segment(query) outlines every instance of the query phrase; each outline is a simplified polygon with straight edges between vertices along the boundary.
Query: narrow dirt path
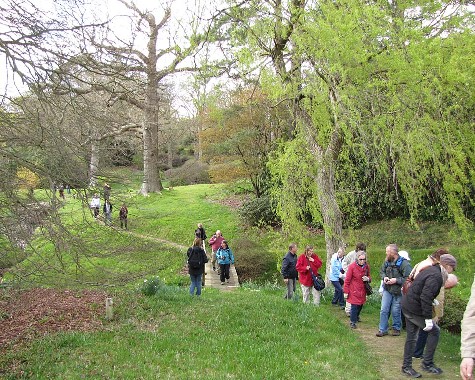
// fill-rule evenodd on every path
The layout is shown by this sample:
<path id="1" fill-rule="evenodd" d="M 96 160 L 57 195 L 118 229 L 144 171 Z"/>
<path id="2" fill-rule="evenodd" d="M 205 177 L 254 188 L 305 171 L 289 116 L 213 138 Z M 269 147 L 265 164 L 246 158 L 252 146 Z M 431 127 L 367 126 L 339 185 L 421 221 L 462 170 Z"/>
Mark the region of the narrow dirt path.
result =
<path id="1" fill-rule="evenodd" d="M 406 333 L 403 329 L 400 336 L 396 337 L 390 335 L 382 337 L 375 337 L 378 330 L 377 322 L 367 322 L 364 313 L 364 308 L 361 317 L 364 322 L 358 323 L 358 328 L 353 331 L 363 340 L 375 359 L 379 364 L 381 376 L 381 380 L 401 380 L 410 378 L 401 373 L 401 369 L 403 358 L 404 346 L 406 337 Z M 443 369 L 444 373 L 440 375 L 435 375 L 425 372 L 420 369 L 421 359 L 413 358 L 413 368 L 422 374 L 422 379 L 460 379 L 458 363 L 454 363 L 453 361 L 443 357 L 438 349 L 435 354 L 435 363 Z M 349 320 L 343 312 L 339 317 L 344 323 L 349 325 Z"/>

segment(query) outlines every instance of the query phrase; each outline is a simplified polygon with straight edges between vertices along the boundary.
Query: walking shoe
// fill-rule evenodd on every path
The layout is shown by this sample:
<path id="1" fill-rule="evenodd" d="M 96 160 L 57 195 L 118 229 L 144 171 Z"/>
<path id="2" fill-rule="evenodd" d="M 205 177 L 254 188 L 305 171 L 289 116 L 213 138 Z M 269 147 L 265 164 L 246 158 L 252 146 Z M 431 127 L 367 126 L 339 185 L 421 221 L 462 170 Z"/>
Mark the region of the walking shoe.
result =
<path id="1" fill-rule="evenodd" d="M 212 271 L 216 271 L 216 267 L 211 268 L 214 270 Z"/>
<path id="2" fill-rule="evenodd" d="M 350 326 L 352 329 L 356 329 L 356 324 L 355 323 L 351 323 L 350 321 Z"/>
<path id="3" fill-rule="evenodd" d="M 400 330 L 394 329 L 392 331 L 392 336 L 400 336 Z"/>
<path id="4" fill-rule="evenodd" d="M 388 332 L 386 332 L 378 331 L 375 335 L 378 337 L 382 337 L 388 335 Z"/>
<path id="5" fill-rule="evenodd" d="M 422 375 L 416 371 L 411 367 L 402 367 L 402 373 L 413 378 L 418 378 L 422 377 Z"/>
<path id="6" fill-rule="evenodd" d="M 221 285 L 225 285 L 225 282 L 221 282 Z"/>
<path id="7" fill-rule="evenodd" d="M 437 367 L 433 364 L 429 365 L 424 365 L 422 362 L 421 366 L 422 370 L 423 370 L 432 374 L 436 374 L 436 375 L 444 373 L 442 369 Z"/>

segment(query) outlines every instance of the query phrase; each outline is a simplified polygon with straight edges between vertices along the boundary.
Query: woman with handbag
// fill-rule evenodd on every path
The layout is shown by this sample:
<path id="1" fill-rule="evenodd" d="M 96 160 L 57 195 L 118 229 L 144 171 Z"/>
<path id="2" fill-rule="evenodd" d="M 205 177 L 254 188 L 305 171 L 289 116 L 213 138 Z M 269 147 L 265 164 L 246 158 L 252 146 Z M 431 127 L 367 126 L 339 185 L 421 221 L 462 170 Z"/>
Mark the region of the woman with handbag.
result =
<path id="1" fill-rule="evenodd" d="M 369 264 L 367 262 L 367 256 L 365 251 L 359 251 L 355 262 L 349 265 L 345 278 L 343 292 L 344 290 L 344 298 L 351 304 L 350 317 L 350 328 L 356 328 L 356 323 L 361 321 L 360 320 L 359 316 L 365 302 L 367 293 L 366 290 L 365 283 L 370 283 L 371 281 Z"/>
<path id="2" fill-rule="evenodd" d="M 303 302 L 308 304 L 310 291 L 312 292 L 314 306 L 319 306 L 320 302 L 320 297 L 321 293 L 314 286 L 312 276 L 312 272 L 316 277 L 318 274 L 318 269 L 322 267 L 322 260 L 315 254 L 312 246 L 307 246 L 303 254 L 301 254 L 297 260 L 296 268 L 299 273 L 299 283 L 300 281 L 303 297 Z"/>

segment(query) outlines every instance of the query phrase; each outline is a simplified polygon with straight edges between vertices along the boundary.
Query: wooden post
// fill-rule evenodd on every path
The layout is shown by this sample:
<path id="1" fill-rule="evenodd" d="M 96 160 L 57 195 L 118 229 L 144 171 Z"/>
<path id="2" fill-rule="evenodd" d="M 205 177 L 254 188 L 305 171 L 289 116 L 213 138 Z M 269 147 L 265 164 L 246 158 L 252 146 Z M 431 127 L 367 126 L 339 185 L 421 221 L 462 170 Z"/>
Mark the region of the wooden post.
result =
<path id="1" fill-rule="evenodd" d="M 106 298 L 106 304 L 105 302 L 106 310 L 106 319 L 108 320 L 112 320 L 113 316 L 113 299 L 111 298 Z"/>

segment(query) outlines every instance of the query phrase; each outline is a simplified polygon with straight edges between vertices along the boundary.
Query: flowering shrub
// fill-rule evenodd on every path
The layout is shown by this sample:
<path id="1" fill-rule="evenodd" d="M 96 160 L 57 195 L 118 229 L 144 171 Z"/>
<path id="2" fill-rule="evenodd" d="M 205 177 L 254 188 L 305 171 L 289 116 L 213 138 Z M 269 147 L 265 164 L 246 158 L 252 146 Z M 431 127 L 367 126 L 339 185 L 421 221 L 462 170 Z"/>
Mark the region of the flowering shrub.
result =
<path id="1" fill-rule="evenodd" d="M 164 285 L 161 281 L 158 276 L 155 276 L 149 279 L 145 279 L 140 288 L 141 293 L 147 296 L 151 296 L 156 294 Z"/>

